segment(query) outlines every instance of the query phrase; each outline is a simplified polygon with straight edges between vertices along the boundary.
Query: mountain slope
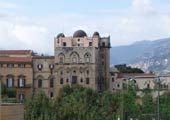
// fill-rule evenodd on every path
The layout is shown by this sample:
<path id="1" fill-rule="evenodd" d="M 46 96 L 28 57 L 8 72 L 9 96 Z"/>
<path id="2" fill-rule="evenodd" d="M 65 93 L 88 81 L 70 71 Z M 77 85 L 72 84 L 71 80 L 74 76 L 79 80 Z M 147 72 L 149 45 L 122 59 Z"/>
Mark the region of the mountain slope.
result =
<path id="1" fill-rule="evenodd" d="M 125 46 L 113 47 L 111 50 L 111 64 L 119 64 L 124 63 L 129 64 L 133 66 L 136 66 L 144 70 L 145 71 L 150 71 L 160 73 L 169 73 L 170 71 L 170 38 L 165 38 L 167 39 L 161 39 L 153 41 L 143 41 L 137 42 L 131 45 Z M 117 59 L 114 59 L 115 58 Z"/>

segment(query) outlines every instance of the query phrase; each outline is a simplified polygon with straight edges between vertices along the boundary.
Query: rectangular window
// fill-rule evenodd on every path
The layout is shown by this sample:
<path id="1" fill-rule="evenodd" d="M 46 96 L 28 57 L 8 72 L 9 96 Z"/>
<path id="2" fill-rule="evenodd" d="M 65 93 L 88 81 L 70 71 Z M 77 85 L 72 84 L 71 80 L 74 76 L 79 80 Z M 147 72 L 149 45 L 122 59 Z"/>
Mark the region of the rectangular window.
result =
<path id="1" fill-rule="evenodd" d="M 89 84 L 89 78 L 86 78 L 86 84 Z"/>
<path id="2" fill-rule="evenodd" d="M 66 42 L 63 42 L 63 46 L 66 46 Z"/>
<path id="3" fill-rule="evenodd" d="M 112 77 L 112 82 L 114 82 L 114 77 Z"/>
<path id="4" fill-rule="evenodd" d="M 19 94 L 19 100 L 22 101 L 25 99 L 25 95 L 23 94 Z"/>
<path id="5" fill-rule="evenodd" d="M 25 66 L 25 64 L 18 64 L 19 69 L 20 68 L 24 68 Z"/>
<path id="6" fill-rule="evenodd" d="M 72 76 L 72 84 L 76 84 L 77 82 L 77 76 Z"/>
<path id="7" fill-rule="evenodd" d="M 7 64 L 8 69 L 9 68 L 13 68 L 14 66 L 14 64 Z"/>
<path id="8" fill-rule="evenodd" d="M 0 64 L 0 67 L 3 67 L 3 64 Z"/>
<path id="9" fill-rule="evenodd" d="M 42 86 L 42 80 L 40 78 L 38 81 L 38 87 L 41 88 Z"/>
<path id="10" fill-rule="evenodd" d="M 89 46 L 92 46 L 92 42 L 89 42 Z"/>
<path id="11" fill-rule="evenodd" d="M 50 92 L 50 96 L 52 99 L 53 95 L 53 92 Z"/>
<path id="12" fill-rule="evenodd" d="M 105 47 L 105 42 L 102 42 L 102 46 Z"/>
<path id="13" fill-rule="evenodd" d="M 54 82 L 53 78 L 51 79 L 50 80 L 50 88 L 53 88 L 54 86 Z"/>
<path id="14" fill-rule="evenodd" d="M 19 84 L 18 82 L 19 87 L 24 87 L 25 85 L 25 79 L 23 78 L 19 78 L 19 82 L 18 80 Z"/>
<path id="15" fill-rule="evenodd" d="M 14 85 L 14 81 L 12 77 L 9 77 L 7 80 L 7 86 L 9 87 L 13 87 Z"/>
<path id="16" fill-rule="evenodd" d="M 60 84 L 63 84 L 63 78 L 60 79 Z"/>

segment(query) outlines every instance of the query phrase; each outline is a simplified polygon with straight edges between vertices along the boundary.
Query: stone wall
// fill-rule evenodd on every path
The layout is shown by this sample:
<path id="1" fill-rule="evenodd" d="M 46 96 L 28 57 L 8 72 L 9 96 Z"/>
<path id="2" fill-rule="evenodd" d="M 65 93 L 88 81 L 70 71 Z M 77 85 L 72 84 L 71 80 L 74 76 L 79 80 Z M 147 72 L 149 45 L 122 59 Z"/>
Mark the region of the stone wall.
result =
<path id="1" fill-rule="evenodd" d="M 1 103 L 0 110 L 0 114 L 1 120 L 24 120 L 24 105 L 19 103 Z"/>

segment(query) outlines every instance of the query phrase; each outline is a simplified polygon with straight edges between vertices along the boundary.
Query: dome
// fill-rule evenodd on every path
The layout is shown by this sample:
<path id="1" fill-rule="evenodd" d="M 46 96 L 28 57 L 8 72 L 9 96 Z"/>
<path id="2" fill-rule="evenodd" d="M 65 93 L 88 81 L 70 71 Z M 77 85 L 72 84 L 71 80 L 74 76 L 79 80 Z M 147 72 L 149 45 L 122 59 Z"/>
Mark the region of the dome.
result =
<path id="1" fill-rule="evenodd" d="M 101 36 L 98 34 L 100 33 L 96 31 L 96 32 L 93 33 L 93 37 L 96 36 Z"/>
<path id="2" fill-rule="evenodd" d="M 88 35 L 82 30 L 78 30 L 74 32 L 73 37 L 73 38 L 78 37 L 84 37 Z"/>
<path id="3" fill-rule="evenodd" d="M 64 37 L 66 36 L 62 33 L 59 33 L 57 36 L 57 38 Z"/>

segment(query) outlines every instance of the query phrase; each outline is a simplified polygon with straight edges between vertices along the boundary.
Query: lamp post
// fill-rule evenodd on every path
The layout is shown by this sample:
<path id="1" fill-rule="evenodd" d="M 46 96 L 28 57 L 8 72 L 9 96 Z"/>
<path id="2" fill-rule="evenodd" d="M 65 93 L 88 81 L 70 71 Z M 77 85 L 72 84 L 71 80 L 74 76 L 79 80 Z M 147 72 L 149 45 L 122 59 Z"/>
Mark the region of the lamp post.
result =
<path id="1" fill-rule="evenodd" d="M 157 87 L 158 91 L 157 102 L 157 120 L 160 120 L 160 98 L 159 100 L 160 94 L 160 78 L 161 77 L 157 76 L 157 83 L 158 87 L 157 85 L 158 89 Z"/>

